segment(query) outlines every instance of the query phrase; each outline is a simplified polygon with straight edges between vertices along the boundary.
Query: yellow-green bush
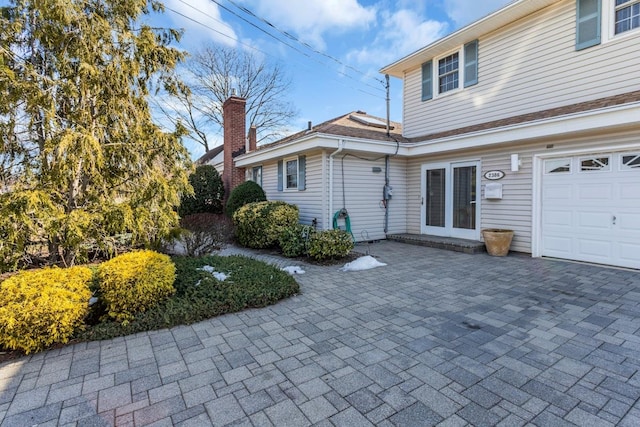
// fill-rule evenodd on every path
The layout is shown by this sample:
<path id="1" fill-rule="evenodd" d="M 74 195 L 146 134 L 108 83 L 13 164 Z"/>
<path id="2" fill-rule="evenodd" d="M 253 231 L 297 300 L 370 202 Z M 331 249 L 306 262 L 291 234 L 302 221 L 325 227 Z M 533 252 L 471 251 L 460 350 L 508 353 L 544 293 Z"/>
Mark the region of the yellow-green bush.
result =
<path id="1" fill-rule="evenodd" d="M 267 248 L 273 246 L 278 242 L 278 238 L 284 229 L 298 224 L 299 212 L 297 206 L 288 204 L 280 201 L 265 201 L 246 204 L 238 209 L 233 216 L 234 223 L 236 226 L 236 239 L 241 245 L 252 248 Z"/>
<path id="2" fill-rule="evenodd" d="M 55 343 L 67 343 L 77 328 L 83 327 L 83 320 L 88 312 L 88 303 L 91 296 L 89 285 L 92 279 L 92 271 L 85 267 L 75 267 L 64 269 L 54 267 L 20 272 L 0 283 L 0 344 L 10 349 L 19 349 L 28 354 L 32 352 L 41 350 Z"/>
<path id="3" fill-rule="evenodd" d="M 348 255 L 353 248 L 354 244 L 352 237 L 348 232 L 337 229 L 332 230 L 328 230 L 312 233 L 309 238 L 309 249 L 308 247 L 309 256 L 317 260 L 336 259 L 342 258 Z"/>
<path id="4" fill-rule="evenodd" d="M 133 319 L 135 314 L 143 312 L 171 296 L 175 291 L 174 285 L 175 277 L 175 266 L 169 256 L 148 250 L 144 250 L 126 253 L 101 264 L 98 269 L 99 284 L 101 295 L 109 316 L 119 322 L 125 323 Z"/>

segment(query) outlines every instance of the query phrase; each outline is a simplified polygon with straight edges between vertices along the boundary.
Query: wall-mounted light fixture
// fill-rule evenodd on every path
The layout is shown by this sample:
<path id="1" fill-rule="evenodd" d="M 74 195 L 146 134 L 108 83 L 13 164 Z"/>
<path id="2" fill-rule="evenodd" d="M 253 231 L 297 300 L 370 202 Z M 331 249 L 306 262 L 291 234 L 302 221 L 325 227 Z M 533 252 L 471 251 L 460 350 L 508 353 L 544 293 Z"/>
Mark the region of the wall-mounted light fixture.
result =
<path id="1" fill-rule="evenodd" d="M 518 154 L 511 154 L 511 171 L 514 172 L 518 172 L 521 165 L 521 161 Z"/>

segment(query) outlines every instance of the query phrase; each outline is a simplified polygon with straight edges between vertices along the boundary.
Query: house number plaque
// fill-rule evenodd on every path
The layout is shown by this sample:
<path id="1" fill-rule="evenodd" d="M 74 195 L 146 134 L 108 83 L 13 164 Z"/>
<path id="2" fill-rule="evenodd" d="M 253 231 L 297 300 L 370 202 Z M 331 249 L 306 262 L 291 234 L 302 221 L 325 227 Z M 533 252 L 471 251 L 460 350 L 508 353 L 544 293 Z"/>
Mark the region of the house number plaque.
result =
<path id="1" fill-rule="evenodd" d="M 490 180 L 497 180 L 502 179 L 505 175 L 504 171 L 498 170 L 489 170 L 491 171 L 487 171 L 484 175 L 485 179 Z"/>

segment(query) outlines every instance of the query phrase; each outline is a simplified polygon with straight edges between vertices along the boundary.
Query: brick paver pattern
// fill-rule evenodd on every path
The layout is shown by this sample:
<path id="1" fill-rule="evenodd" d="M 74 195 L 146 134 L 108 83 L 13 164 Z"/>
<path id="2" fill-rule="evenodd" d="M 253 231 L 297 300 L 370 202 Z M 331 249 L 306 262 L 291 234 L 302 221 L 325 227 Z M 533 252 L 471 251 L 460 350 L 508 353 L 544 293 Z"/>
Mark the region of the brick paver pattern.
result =
<path id="1" fill-rule="evenodd" d="M 99 342 L 81 343 L 0 364 L 0 421 L 2 426 L 169 426 L 309 426 L 422 426 L 435 425 L 640 426 L 640 272 L 513 255 L 504 258 L 463 254 L 384 241 L 359 249 L 369 251 L 388 266 L 360 272 L 341 272 L 337 266 L 302 265 L 306 273 L 298 276 L 302 293 L 270 307 L 217 317 L 200 323 Z M 284 265 L 292 263 L 268 256 L 268 260 Z"/>

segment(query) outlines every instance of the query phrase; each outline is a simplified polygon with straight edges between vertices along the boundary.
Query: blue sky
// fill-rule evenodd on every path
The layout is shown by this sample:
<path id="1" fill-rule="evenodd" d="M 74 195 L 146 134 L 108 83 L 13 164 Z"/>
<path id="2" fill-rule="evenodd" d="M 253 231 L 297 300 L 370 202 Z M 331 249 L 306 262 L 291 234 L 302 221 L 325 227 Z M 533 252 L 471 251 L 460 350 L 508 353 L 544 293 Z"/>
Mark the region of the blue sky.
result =
<path id="1" fill-rule="evenodd" d="M 357 110 L 381 117 L 386 117 L 384 78 L 377 70 L 449 33 L 507 4 L 510 0 L 163 0 L 167 8 L 163 15 L 148 18 L 154 26 L 182 28 L 185 33 L 179 46 L 189 52 L 193 52 L 211 42 L 234 48 L 248 50 L 271 61 L 279 61 L 293 80 L 289 98 L 300 114 L 285 130 L 293 133 L 307 127 L 308 120 L 317 123 Z M 402 85 L 400 80 L 391 77 L 391 120 L 402 121 Z M 186 144 L 195 159 L 205 151 L 201 146 L 186 139 Z M 221 143 L 221 135 L 209 135 L 216 145 Z M 246 22 L 241 17 L 274 36 L 268 35 Z M 296 49 L 289 47 L 274 38 L 285 41 Z M 242 11 L 239 6 L 249 10 L 254 16 Z M 273 27 L 267 25 L 258 18 L 268 21 Z M 0 0 L 0 5 L 7 4 L 7 0 Z M 234 11 L 239 17 L 224 8 Z"/>
<path id="2" fill-rule="evenodd" d="M 305 128 L 308 121 L 318 123 L 355 110 L 362 110 L 377 116 L 386 117 L 384 76 L 377 72 L 380 68 L 485 15 L 510 2 L 510 0 L 436 0 L 426 1 L 404 0 L 165 0 L 166 11 L 160 22 L 185 31 L 180 47 L 192 52 L 210 42 L 251 51 L 255 54 L 282 63 L 292 78 L 290 98 L 301 114 L 288 126 L 291 133 Z M 402 121 L 402 84 L 398 79 L 391 78 L 391 120 Z M 258 30 L 224 8 L 229 9 L 296 48 L 291 48 Z M 196 158 L 204 151 L 192 143 L 188 148 Z M 236 6 L 241 6 L 252 12 L 255 16 L 244 13 Z M 286 32 L 312 49 L 282 34 Z M 276 30 L 254 16 L 267 20 Z"/>

